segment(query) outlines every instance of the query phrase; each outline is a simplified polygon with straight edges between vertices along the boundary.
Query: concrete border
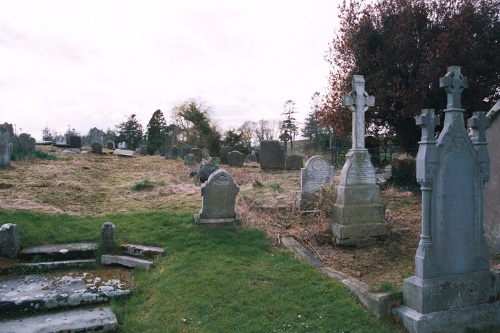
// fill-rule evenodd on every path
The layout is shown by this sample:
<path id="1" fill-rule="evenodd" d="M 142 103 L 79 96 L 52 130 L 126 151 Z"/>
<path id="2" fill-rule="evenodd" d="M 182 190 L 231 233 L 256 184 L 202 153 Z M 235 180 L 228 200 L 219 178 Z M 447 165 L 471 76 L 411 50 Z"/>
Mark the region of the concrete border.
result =
<path id="1" fill-rule="evenodd" d="M 336 279 L 357 295 L 360 302 L 364 305 L 378 318 L 392 318 L 392 308 L 401 304 L 402 304 L 402 293 L 375 292 L 371 292 L 369 285 L 334 269 L 327 267 L 301 244 L 291 237 L 281 237 L 280 240 L 284 246 L 299 257 L 305 260 L 313 266 L 332 278 Z"/>

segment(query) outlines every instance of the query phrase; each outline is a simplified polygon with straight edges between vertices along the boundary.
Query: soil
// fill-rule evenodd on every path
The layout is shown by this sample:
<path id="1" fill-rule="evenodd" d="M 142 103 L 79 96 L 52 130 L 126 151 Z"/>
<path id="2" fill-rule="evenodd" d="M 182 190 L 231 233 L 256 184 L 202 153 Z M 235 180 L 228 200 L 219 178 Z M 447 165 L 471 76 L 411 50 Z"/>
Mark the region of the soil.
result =
<path id="1" fill-rule="evenodd" d="M 0 171 L 0 210 L 21 210 L 78 216 L 147 211 L 196 212 L 201 206 L 200 184 L 188 176 L 188 167 L 179 160 L 167 160 L 161 156 L 143 156 L 136 154 L 132 157 L 119 157 L 106 150 L 104 155 L 64 153 L 62 149 L 49 146 L 36 147 L 56 156 L 57 160 L 38 160 L 12 161 L 12 169 Z M 385 240 L 366 248 L 341 247 L 336 245 L 330 230 L 332 219 L 330 211 L 335 199 L 334 187 L 324 188 L 321 193 L 320 214 L 301 215 L 295 208 L 296 196 L 300 188 L 300 170 L 263 172 L 257 163 L 249 163 L 242 168 L 224 167 L 240 187 L 237 206 L 243 224 L 264 229 L 277 245 L 281 236 L 293 236 L 329 267 L 355 277 L 369 284 L 374 291 L 384 289 L 401 288 L 403 279 L 414 274 L 414 258 L 420 235 L 421 198 L 419 193 L 393 187 L 383 189 L 382 195 L 386 210 L 386 219 L 391 226 L 391 235 Z M 500 269 L 500 256 L 491 256 L 491 269 Z M 136 190 L 139 185 L 150 185 L 141 190 Z M 340 171 L 336 171 L 337 180 Z"/>

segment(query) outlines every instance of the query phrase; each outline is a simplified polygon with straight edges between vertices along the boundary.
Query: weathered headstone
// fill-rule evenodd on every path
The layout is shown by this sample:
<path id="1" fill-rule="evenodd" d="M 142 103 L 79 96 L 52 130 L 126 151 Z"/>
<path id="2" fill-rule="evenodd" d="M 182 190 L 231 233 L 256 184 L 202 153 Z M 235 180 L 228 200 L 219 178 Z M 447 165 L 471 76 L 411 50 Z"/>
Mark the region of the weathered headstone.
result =
<path id="1" fill-rule="evenodd" d="M 103 247 L 106 253 L 113 249 L 115 238 L 115 225 L 111 222 L 105 222 L 102 226 L 101 234 Z"/>
<path id="2" fill-rule="evenodd" d="M 322 156 L 317 155 L 310 158 L 306 163 L 306 167 L 301 169 L 300 181 L 301 183 L 301 189 L 297 198 L 297 204 L 299 208 L 299 211 L 306 212 L 314 212 L 318 211 L 319 195 L 322 184 L 331 185 L 334 179 L 334 167 L 329 165 L 328 161 Z"/>
<path id="3" fill-rule="evenodd" d="M 282 149 L 279 141 L 271 140 L 265 140 L 260 143 L 261 149 L 260 147 L 259 160 L 260 166 L 262 170 L 283 170 L 285 167 L 285 158 L 283 148 Z"/>
<path id="4" fill-rule="evenodd" d="M 179 148 L 179 156 L 183 161 L 185 157 L 190 152 L 191 148 L 190 146 L 186 144 L 182 144 Z"/>
<path id="5" fill-rule="evenodd" d="M 81 141 L 81 137 L 79 136 L 70 136 L 70 148 L 77 149 L 81 149 L 82 145 Z"/>
<path id="6" fill-rule="evenodd" d="M 368 151 L 365 147 L 365 111 L 375 104 L 375 98 L 367 94 L 365 90 L 365 81 L 362 75 L 354 75 L 352 82 L 353 91 L 343 98 L 343 104 L 352 111 L 353 123 L 352 135 L 353 139 L 353 146 L 346 155 L 346 160 L 341 172 L 340 183 L 337 189 L 336 203 L 333 208 L 333 218 L 332 231 L 336 239 L 336 244 L 353 245 L 359 246 L 371 243 L 377 240 L 386 238 L 390 232 L 390 225 L 385 222 L 385 211 L 381 196 L 380 190 L 376 182 L 375 169 L 372 165 Z"/>
<path id="7" fill-rule="evenodd" d="M 395 310 L 408 330 L 413 333 L 430 332 L 465 332 L 469 326 L 478 329 L 500 324 L 500 275 L 490 271 L 489 253 L 483 231 L 483 185 L 489 178 L 489 160 L 486 145 L 485 132 L 487 124 L 484 112 L 475 112 L 468 124 L 473 130 L 472 141 L 465 128 L 461 103 L 461 93 L 468 85 L 468 81 L 460 72 L 460 66 L 450 66 L 445 77 L 440 79 L 440 85 L 447 91 L 447 105 L 443 129 L 436 141 L 433 128 L 439 123 L 433 109 L 425 109 L 417 119 L 417 125 L 422 126 L 422 136 L 417 157 L 417 180 L 421 184 L 422 198 L 422 227 L 420 243 L 415 257 L 415 275 L 404 280 L 403 305 Z"/>
<path id="8" fill-rule="evenodd" d="M 210 158 L 211 158 L 209 149 L 205 148 L 202 148 L 202 158 L 206 160 L 210 160 Z"/>
<path id="9" fill-rule="evenodd" d="M 197 164 L 197 160 L 195 155 L 191 154 L 187 154 L 184 158 L 184 164 L 187 165 L 195 165 Z"/>
<path id="10" fill-rule="evenodd" d="M 196 157 L 196 161 L 197 163 L 201 163 L 202 159 L 202 150 L 198 148 L 191 148 L 189 152 L 189 153 L 194 155 Z"/>
<path id="11" fill-rule="evenodd" d="M 6 122 L 4 124 L 0 124 L 0 133 L 5 133 L 5 132 L 9 134 L 10 142 L 11 143 L 13 142 L 14 134 L 13 125 Z"/>
<path id="12" fill-rule="evenodd" d="M 11 140 L 8 132 L 2 132 L 4 133 L 0 133 L 0 169 L 6 169 L 11 167 L 11 161 L 10 142 Z"/>
<path id="13" fill-rule="evenodd" d="M 14 136 L 13 141 L 13 151 L 23 154 L 32 154 L 35 152 L 36 146 L 36 140 L 26 133 L 22 133 L 18 136 Z"/>
<path id="14" fill-rule="evenodd" d="M 236 213 L 235 210 L 236 197 L 239 191 L 239 187 L 234 182 L 232 178 L 226 170 L 222 169 L 218 169 L 217 171 L 213 172 L 205 183 L 201 185 L 202 201 L 202 207 L 199 213 L 194 216 L 196 223 L 205 223 L 209 224 L 239 222 L 239 218 Z"/>
<path id="15" fill-rule="evenodd" d="M 112 150 L 116 149 L 115 148 L 115 143 L 112 141 L 108 141 L 106 144 L 106 148 Z"/>
<path id="16" fill-rule="evenodd" d="M 241 152 L 237 151 L 231 151 L 227 156 L 227 164 L 228 166 L 237 167 L 243 167 L 244 160 L 244 156 Z"/>
<path id="17" fill-rule="evenodd" d="M 65 147 L 68 146 L 67 139 L 65 135 L 57 135 L 55 138 L 55 146 Z"/>
<path id="18" fill-rule="evenodd" d="M 167 146 L 165 150 L 165 158 L 168 159 L 174 160 L 178 158 L 179 154 L 179 150 L 177 146 Z"/>
<path id="19" fill-rule="evenodd" d="M 17 227 L 18 226 L 14 224 L 8 223 L 0 226 L 0 256 L 10 259 L 17 259 L 20 249 L 20 242 Z"/>
<path id="20" fill-rule="evenodd" d="M 89 131 L 89 133 L 91 144 L 95 142 L 100 143 L 102 148 L 104 142 L 103 141 L 102 131 L 101 131 L 95 127 Z"/>
<path id="21" fill-rule="evenodd" d="M 486 140 L 488 143 L 488 149 L 490 156 L 490 179 L 485 185 L 485 191 L 484 195 L 485 199 L 484 224 L 486 240 L 491 253 L 500 254 L 500 168 L 500 99 L 488 113 L 487 116 L 490 120 L 490 125 L 486 132 Z"/>
<path id="22" fill-rule="evenodd" d="M 285 169 L 290 170 L 300 170 L 303 166 L 303 156 L 293 154 L 291 155 L 286 156 L 285 161 Z"/>
<path id="23" fill-rule="evenodd" d="M 199 167 L 198 172 L 198 176 L 201 183 L 203 183 L 207 181 L 210 175 L 214 172 L 219 169 L 218 165 L 214 163 L 210 163 L 202 161 Z"/>
<path id="24" fill-rule="evenodd" d="M 98 142 L 93 142 L 91 145 L 91 152 L 95 154 L 102 154 L 103 150 L 103 146 Z"/>
<path id="25" fill-rule="evenodd" d="M 220 163 L 226 165 L 228 164 L 228 154 L 235 149 L 229 146 L 222 146 L 219 151 L 219 153 Z"/>

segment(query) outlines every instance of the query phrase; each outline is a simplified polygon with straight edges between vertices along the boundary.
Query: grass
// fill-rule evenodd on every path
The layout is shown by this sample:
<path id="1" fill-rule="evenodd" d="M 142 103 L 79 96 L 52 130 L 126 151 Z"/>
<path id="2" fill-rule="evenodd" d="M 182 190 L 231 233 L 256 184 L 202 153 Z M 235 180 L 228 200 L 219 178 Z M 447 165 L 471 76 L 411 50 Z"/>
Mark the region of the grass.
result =
<path id="1" fill-rule="evenodd" d="M 134 191 L 141 191 L 150 190 L 157 186 L 161 186 L 165 185 L 165 182 L 161 181 L 152 181 L 148 179 L 147 179 L 133 185 L 131 189 Z"/>
<path id="2" fill-rule="evenodd" d="M 80 241 L 99 241 L 101 224 L 110 220 L 116 227 L 116 243 L 128 242 L 164 247 L 166 255 L 155 260 L 155 268 L 150 272 L 134 271 L 137 289 L 130 297 L 112 301 L 112 307 L 117 314 L 121 332 L 368 332 L 404 332 L 398 323 L 378 320 L 358 304 L 355 296 L 339 283 L 291 256 L 288 252 L 273 246 L 264 231 L 251 228 L 232 227 L 211 229 L 199 228 L 192 223 L 192 215 L 160 212 L 120 214 L 81 217 L 24 212 L 0 212 L 0 220 L 17 224 L 23 246 L 45 243 L 60 243 Z"/>

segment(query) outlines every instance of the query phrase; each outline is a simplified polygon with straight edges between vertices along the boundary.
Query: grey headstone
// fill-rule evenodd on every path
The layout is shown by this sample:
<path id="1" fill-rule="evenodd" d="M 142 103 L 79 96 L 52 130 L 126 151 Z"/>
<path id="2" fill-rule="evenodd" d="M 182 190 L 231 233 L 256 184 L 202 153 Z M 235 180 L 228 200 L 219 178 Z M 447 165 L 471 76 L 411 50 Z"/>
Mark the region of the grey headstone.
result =
<path id="1" fill-rule="evenodd" d="M 210 175 L 214 172 L 219 169 L 218 165 L 213 163 L 201 162 L 200 167 L 199 165 L 198 176 L 199 178 L 201 183 L 203 183 L 207 181 Z"/>
<path id="2" fill-rule="evenodd" d="M 103 246 L 106 253 L 113 249 L 115 238 L 115 225 L 111 222 L 105 222 L 102 226 L 102 228 L 101 233 Z"/>
<path id="3" fill-rule="evenodd" d="M 322 183 L 323 184 L 331 186 L 334 179 L 334 167 L 329 165 L 328 161 L 322 156 L 317 155 L 310 158 L 306 163 L 306 167 L 301 169 L 301 190 L 298 195 L 297 200 L 299 211 L 306 212 L 314 212 L 318 211 L 319 195 Z"/>
<path id="4" fill-rule="evenodd" d="M 179 156 L 183 161 L 185 157 L 190 152 L 191 148 L 190 146 L 186 144 L 182 144 L 179 148 Z"/>
<path id="5" fill-rule="evenodd" d="M 228 154 L 227 158 L 227 162 L 228 166 L 237 167 L 243 167 L 244 160 L 244 156 L 241 152 L 237 151 L 232 151 Z"/>
<path id="6" fill-rule="evenodd" d="M 167 146 L 165 150 L 165 158 L 174 160 L 178 158 L 179 154 L 179 150 L 177 146 Z"/>
<path id="7" fill-rule="evenodd" d="M 228 164 L 228 154 L 235 149 L 229 146 L 222 146 L 219 152 L 220 163 L 226 165 Z"/>
<path id="8" fill-rule="evenodd" d="M 483 185 L 489 178 L 489 158 L 486 146 L 486 129 L 488 122 L 484 112 L 475 112 L 468 124 L 472 129 L 472 139 L 468 136 L 463 119 L 463 110 L 461 106 L 461 93 L 468 85 L 468 81 L 460 72 L 460 66 L 450 66 L 445 77 L 440 79 L 440 85 L 447 91 L 447 106 L 443 129 L 436 141 L 434 129 L 439 122 L 432 109 L 424 109 L 416 121 L 422 128 L 422 136 L 417 157 L 417 180 L 421 184 L 422 196 L 422 227 L 420 243 L 415 258 L 415 275 L 404 280 L 403 295 L 403 305 L 396 309 L 404 325 L 412 332 L 463 332 L 468 327 L 479 329 L 500 324 L 500 301 L 498 297 L 500 290 L 499 276 L 490 271 L 489 254 L 483 230 Z"/>
<path id="9" fill-rule="evenodd" d="M 303 166 L 303 156 L 293 154 L 291 155 L 286 156 L 285 161 L 285 169 L 290 170 L 300 170 Z"/>
<path id="10" fill-rule="evenodd" d="M 265 140 L 260 143 L 261 146 L 259 156 L 259 160 L 260 166 L 262 170 L 283 170 L 285 167 L 285 161 L 284 150 L 281 146 L 279 141 L 271 140 Z"/>
<path id="11" fill-rule="evenodd" d="M 184 158 L 184 164 L 187 165 L 196 165 L 197 163 L 197 159 L 195 155 L 191 154 L 187 154 Z"/>
<path id="12" fill-rule="evenodd" d="M 97 154 L 102 154 L 103 150 L 103 146 L 98 142 L 93 142 L 91 145 L 91 152 Z"/>
<path id="13" fill-rule="evenodd" d="M 79 136 L 70 136 L 70 148 L 79 149 L 81 149 L 82 145 L 81 141 L 81 137 Z"/>
<path id="14" fill-rule="evenodd" d="M 6 122 L 4 124 L 0 124 L 0 133 L 9 133 L 10 143 L 14 142 L 12 141 L 15 135 L 14 134 L 13 125 Z"/>
<path id="15" fill-rule="evenodd" d="M 4 133 L 0 133 L 0 169 L 6 169 L 11 167 L 11 161 L 10 142 L 11 140 L 8 132 L 2 132 Z"/>
<path id="16" fill-rule="evenodd" d="M 198 148 L 191 148 L 189 153 L 195 156 L 196 158 L 196 163 L 201 163 L 203 155 L 202 152 L 202 150 Z"/>
<path id="17" fill-rule="evenodd" d="M 106 148 L 112 150 L 116 149 L 115 148 L 115 143 L 112 141 L 108 141 L 106 144 Z"/>
<path id="18" fill-rule="evenodd" d="M 236 197 L 239 191 L 239 187 L 234 182 L 232 178 L 226 170 L 223 169 L 219 169 L 211 174 L 207 182 L 201 185 L 202 199 L 202 207 L 199 214 L 195 215 L 195 220 L 199 223 L 221 223 L 238 222 L 239 220 L 235 210 Z"/>
<path id="19" fill-rule="evenodd" d="M 0 255 L 9 259 L 17 259 L 20 249 L 20 242 L 17 227 L 18 226 L 14 224 L 8 223 L 0 226 Z"/>
<path id="20" fill-rule="evenodd" d="M 104 142 L 103 141 L 102 131 L 94 127 L 89 132 L 91 144 L 95 142 L 100 143 L 102 148 Z"/>
<path id="21" fill-rule="evenodd" d="M 365 112 L 370 106 L 374 106 L 375 100 L 373 96 L 369 96 L 365 90 L 365 81 L 362 75 L 354 75 L 352 82 L 352 92 L 343 98 L 343 105 L 348 107 L 353 113 L 353 127 L 352 132 L 353 146 L 346 155 L 346 160 L 341 172 L 340 181 L 337 191 L 336 203 L 333 208 L 333 218 L 332 231 L 336 239 L 336 243 L 342 245 L 366 245 L 387 237 L 390 232 L 390 226 L 385 220 L 385 208 L 382 202 L 381 194 L 377 182 L 375 171 L 370 159 L 370 155 L 365 147 Z"/>
<path id="22" fill-rule="evenodd" d="M 35 152 L 36 146 L 36 140 L 26 133 L 23 133 L 18 136 L 19 137 L 15 136 L 13 142 L 13 151 L 23 154 L 32 154 Z"/>

